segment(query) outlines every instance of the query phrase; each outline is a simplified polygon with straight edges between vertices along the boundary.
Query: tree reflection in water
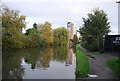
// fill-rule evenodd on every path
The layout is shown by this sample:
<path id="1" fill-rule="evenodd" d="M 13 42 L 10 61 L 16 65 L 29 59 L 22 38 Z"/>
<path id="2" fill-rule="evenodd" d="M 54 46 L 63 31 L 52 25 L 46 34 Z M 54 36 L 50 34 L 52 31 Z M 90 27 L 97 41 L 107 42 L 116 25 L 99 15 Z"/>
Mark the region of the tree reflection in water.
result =
<path id="1" fill-rule="evenodd" d="M 26 64 L 30 65 L 30 68 L 34 70 L 34 69 L 38 69 L 41 68 L 46 69 L 50 67 L 50 63 L 51 61 L 55 61 L 63 63 L 63 62 L 68 63 L 68 60 L 70 65 L 70 63 L 72 64 L 70 60 L 72 60 L 72 57 L 67 53 L 71 53 L 72 55 L 72 50 L 69 49 L 68 46 L 57 46 L 57 47 L 37 48 L 33 48 L 18 50 L 4 52 L 3 50 L 2 60 L 3 58 L 2 63 L 3 63 L 2 76 L 3 79 L 22 79 L 24 75 L 25 69 L 23 66 L 23 61 Z"/>
<path id="2" fill-rule="evenodd" d="M 60 46 L 56 47 L 53 47 L 53 62 L 54 60 L 58 62 L 63 62 L 67 61 L 68 57 L 68 46 Z"/>
<path id="3" fill-rule="evenodd" d="M 39 68 L 48 68 L 49 66 L 50 60 L 51 62 L 52 50 L 50 46 L 49 48 L 45 49 L 47 48 L 33 48 L 24 50 L 24 55 L 23 59 L 24 57 L 24 62 L 28 64 L 31 64 L 31 69 L 35 70 L 33 69 L 41 67 Z"/>
<path id="4" fill-rule="evenodd" d="M 3 52 L 2 59 L 2 78 L 5 79 L 22 79 L 22 78 L 24 74 L 24 69 L 21 65 L 21 58 L 23 57 L 22 52 L 23 51 L 18 51 L 14 50 L 13 52 L 7 51 L 8 52 Z"/>

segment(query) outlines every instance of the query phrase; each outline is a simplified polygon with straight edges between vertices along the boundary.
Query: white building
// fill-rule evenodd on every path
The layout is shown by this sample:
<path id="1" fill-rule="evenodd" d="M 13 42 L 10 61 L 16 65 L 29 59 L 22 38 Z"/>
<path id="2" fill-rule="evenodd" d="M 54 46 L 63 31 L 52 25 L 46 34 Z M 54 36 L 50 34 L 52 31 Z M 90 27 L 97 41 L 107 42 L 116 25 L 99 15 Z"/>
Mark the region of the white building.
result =
<path id="1" fill-rule="evenodd" d="M 115 3 L 118 3 L 118 33 L 120 36 L 120 1 L 119 1 Z"/>
<path id="2" fill-rule="evenodd" d="M 120 36 L 120 2 L 119 0 L 118 7 L 118 33 Z"/>
<path id="3" fill-rule="evenodd" d="M 67 22 L 67 29 L 69 30 L 70 34 L 70 39 L 73 39 L 75 32 L 75 27 L 74 23 L 70 22 Z"/>

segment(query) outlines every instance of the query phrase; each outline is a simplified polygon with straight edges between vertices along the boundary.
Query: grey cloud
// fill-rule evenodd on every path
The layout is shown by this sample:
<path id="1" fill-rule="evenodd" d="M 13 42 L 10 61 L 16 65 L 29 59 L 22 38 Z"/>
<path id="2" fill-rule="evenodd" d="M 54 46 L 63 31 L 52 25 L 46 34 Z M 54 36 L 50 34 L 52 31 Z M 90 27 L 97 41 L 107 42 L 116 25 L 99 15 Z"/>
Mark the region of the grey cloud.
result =
<path id="1" fill-rule="evenodd" d="M 93 8 L 98 7 L 101 9 L 103 9 L 108 15 L 109 21 L 112 23 L 110 24 L 112 29 L 117 29 L 118 25 L 118 14 L 117 10 L 118 7 L 116 3 L 108 2 L 93 2 L 95 3 L 87 2 L 6 2 L 6 5 L 10 6 L 9 7 L 13 9 L 17 9 L 20 10 L 23 15 L 25 15 L 33 20 L 32 24 L 35 20 L 35 18 L 38 18 L 40 21 L 44 20 L 52 22 L 52 24 L 56 25 L 65 26 L 67 25 L 65 24 L 69 21 L 75 22 L 77 27 L 80 28 L 78 27 L 82 26 L 82 17 L 87 17 L 87 13 L 89 13 Z M 78 11 L 79 9 L 79 13 Z"/>

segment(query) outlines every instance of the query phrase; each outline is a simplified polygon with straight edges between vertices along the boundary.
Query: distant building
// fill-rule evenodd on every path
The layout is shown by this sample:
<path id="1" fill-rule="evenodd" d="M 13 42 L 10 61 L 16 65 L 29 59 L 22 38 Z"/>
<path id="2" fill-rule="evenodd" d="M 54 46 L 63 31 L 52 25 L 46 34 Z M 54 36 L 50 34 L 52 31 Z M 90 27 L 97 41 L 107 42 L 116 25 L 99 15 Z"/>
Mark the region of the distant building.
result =
<path id="1" fill-rule="evenodd" d="M 120 1 L 119 1 L 115 3 L 118 3 L 118 33 L 120 36 Z"/>
<path id="2" fill-rule="evenodd" d="M 105 35 L 105 37 L 103 41 L 104 41 L 103 44 L 103 50 L 106 51 L 120 51 L 120 1 L 119 1 L 115 3 L 118 3 L 118 35 Z"/>
<path id="3" fill-rule="evenodd" d="M 41 30 L 42 26 L 42 24 L 40 24 L 37 26 L 37 30 Z"/>
<path id="4" fill-rule="evenodd" d="M 70 22 L 67 22 L 67 29 L 68 29 L 70 33 L 70 37 L 69 35 L 70 39 L 73 39 L 73 37 L 75 33 L 75 27 L 74 23 Z"/>

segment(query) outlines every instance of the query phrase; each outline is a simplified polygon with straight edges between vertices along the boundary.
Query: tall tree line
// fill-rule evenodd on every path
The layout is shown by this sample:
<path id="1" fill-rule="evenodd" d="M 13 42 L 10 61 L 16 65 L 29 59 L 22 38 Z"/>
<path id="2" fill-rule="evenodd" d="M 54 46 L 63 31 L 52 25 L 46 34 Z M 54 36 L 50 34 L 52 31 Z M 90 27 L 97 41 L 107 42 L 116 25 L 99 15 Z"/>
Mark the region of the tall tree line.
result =
<path id="1" fill-rule="evenodd" d="M 68 30 L 65 28 L 64 27 L 56 29 L 52 29 L 52 24 L 49 22 L 45 22 L 45 23 L 41 25 L 37 25 L 36 23 L 33 24 L 33 28 L 31 28 L 27 29 L 25 35 L 23 32 L 22 34 L 22 29 L 26 28 L 26 24 L 28 23 L 25 22 L 26 16 L 20 15 L 20 12 L 16 10 L 12 10 L 8 8 L 3 8 L 2 15 L 2 40 L 3 38 L 2 43 L 2 45 L 3 49 L 7 49 L 20 48 L 30 47 L 34 47 L 49 46 L 54 45 L 56 44 L 58 45 L 63 44 L 67 44 L 68 40 Z M 55 36 L 55 32 L 57 35 L 59 32 L 59 40 L 61 40 L 61 41 L 54 42 L 58 37 L 58 36 Z M 64 39 L 63 42 L 61 39 L 61 38 Z M 57 44 L 59 42 L 60 44 Z M 39 29 L 37 28 L 40 27 Z"/>

